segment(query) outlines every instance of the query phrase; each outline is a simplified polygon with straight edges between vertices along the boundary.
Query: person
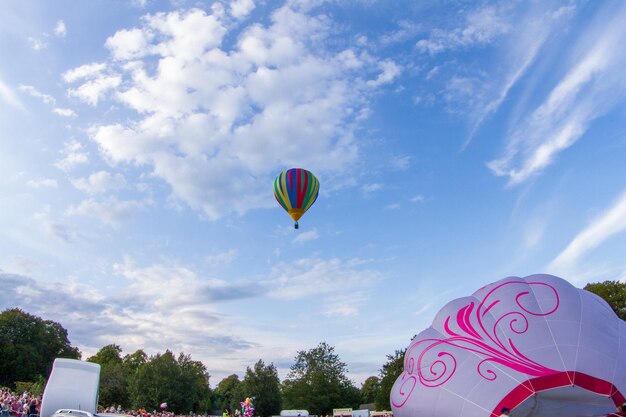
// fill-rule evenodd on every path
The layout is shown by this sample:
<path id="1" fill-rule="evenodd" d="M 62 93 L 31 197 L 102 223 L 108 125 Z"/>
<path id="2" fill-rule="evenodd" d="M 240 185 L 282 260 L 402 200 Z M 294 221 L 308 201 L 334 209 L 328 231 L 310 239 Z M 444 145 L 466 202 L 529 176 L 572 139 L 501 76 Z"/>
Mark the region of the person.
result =
<path id="1" fill-rule="evenodd" d="M 38 414 L 37 406 L 37 402 L 36 399 L 32 399 L 34 400 L 31 400 L 28 410 L 28 413 L 29 417 Z"/>
<path id="2" fill-rule="evenodd" d="M 500 417 L 505 417 L 509 415 L 510 411 L 507 407 L 503 407 L 501 410 L 501 414 Z"/>

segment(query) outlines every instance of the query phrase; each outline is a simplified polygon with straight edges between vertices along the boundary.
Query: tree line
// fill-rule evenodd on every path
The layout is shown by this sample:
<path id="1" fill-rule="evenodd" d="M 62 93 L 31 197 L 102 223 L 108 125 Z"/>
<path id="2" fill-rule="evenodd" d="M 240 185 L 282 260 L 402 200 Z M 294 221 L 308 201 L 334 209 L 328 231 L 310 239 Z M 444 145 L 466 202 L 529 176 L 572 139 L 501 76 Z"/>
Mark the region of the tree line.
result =
<path id="1" fill-rule="evenodd" d="M 205 413 L 211 410 L 238 409 L 240 401 L 253 396 L 256 416 L 265 417 L 279 414 L 281 409 L 307 409 L 313 415 L 331 415 L 333 408 L 358 408 L 360 404 L 375 403 L 377 410 L 390 409 L 389 396 L 393 384 L 402 371 L 405 350 L 397 350 L 388 357 L 376 376 L 369 376 L 358 389 L 347 376 L 347 367 L 329 344 L 323 342 L 314 348 L 297 352 L 287 377 L 281 383 L 275 366 L 260 359 L 251 367 L 247 367 L 242 379 L 236 374 L 225 377 L 213 390 L 209 384 L 210 376 L 205 365 L 183 353 L 176 355 L 170 351 L 149 356 L 142 350 L 123 355 L 122 349 L 114 344 L 105 346 L 87 360 L 101 365 L 99 401 L 102 406 L 120 405 L 124 408 L 157 409 L 162 402 L 167 402 L 169 410 L 178 413 Z M 77 348 L 71 346 L 67 332 L 59 323 L 37 317 L 18 309 L 8 309 L 0 314 L 0 385 L 19 390 L 27 389 L 36 394 L 41 393 L 56 357 L 80 359 L 81 355 Z M 626 319 L 626 285 L 616 280 L 588 284 L 583 288 L 604 298 L 621 319 Z"/>
<path id="2" fill-rule="evenodd" d="M 283 409 L 307 409 L 311 414 L 320 415 L 332 414 L 332 408 L 356 408 L 365 403 L 375 403 L 378 410 L 389 409 L 389 394 L 395 380 L 402 371 L 404 351 L 397 351 L 388 357 L 378 376 L 370 376 L 358 389 L 347 376 L 347 366 L 328 343 L 323 342 L 314 348 L 297 352 L 287 377 L 281 383 L 275 366 L 260 359 L 251 367 L 247 367 L 242 379 L 236 374 L 225 377 L 213 390 L 209 384 L 210 376 L 205 365 L 183 353 L 176 355 L 169 350 L 149 357 L 142 349 L 125 355 L 117 344 L 106 345 L 86 360 L 100 365 L 99 404 L 105 407 L 118 405 L 125 409 L 158 409 L 161 403 L 167 402 L 169 411 L 179 414 L 195 413 L 202 414 L 212 410 L 239 409 L 241 401 L 248 397 L 254 398 L 255 414 L 261 417 L 276 415 Z M 0 373 L 0 385 L 21 391 L 25 389 L 40 395 L 55 358 L 81 359 L 81 354 L 77 348 L 71 346 L 66 330 L 58 323 L 40 318 L 16 308 L 0 312 Z"/>

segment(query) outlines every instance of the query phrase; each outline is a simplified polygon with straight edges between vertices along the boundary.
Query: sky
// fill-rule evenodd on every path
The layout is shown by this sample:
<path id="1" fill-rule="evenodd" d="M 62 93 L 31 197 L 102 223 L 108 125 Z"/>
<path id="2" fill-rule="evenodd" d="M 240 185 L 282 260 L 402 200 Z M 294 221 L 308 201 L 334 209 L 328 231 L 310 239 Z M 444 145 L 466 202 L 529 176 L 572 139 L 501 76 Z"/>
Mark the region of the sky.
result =
<path id="1" fill-rule="evenodd" d="M 438 310 L 450 300 L 470 294 L 486 284 L 505 277 L 549 272 L 581 287 L 590 282 L 626 279 L 626 48 L 625 1 L 457 1 L 289 0 L 285 1 L 29 0 L 0 4 L 0 310 L 16 307 L 62 324 L 85 358 L 114 342 L 127 354 L 141 348 L 151 355 L 167 350 L 186 353 L 207 365 L 213 388 L 224 376 L 243 373 L 259 359 L 275 365 L 284 379 L 297 353 L 327 342 L 347 365 L 349 378 L 358 385 L 381 368 L 388 354 L 408 346 L 412 336 L 429 326 Z M 273 197 L 273 179 L 292 166 L 311 170 L 321 182 L 319 198 L 301 220 L 299 231 Z"/>

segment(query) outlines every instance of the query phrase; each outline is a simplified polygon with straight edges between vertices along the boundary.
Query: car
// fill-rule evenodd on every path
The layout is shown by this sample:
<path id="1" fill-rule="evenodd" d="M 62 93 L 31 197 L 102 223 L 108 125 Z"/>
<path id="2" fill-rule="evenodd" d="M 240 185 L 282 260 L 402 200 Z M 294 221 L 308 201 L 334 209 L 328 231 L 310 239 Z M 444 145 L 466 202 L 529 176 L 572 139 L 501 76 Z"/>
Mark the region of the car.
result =
<path id="1" fill-rule="evenodd" d="M 82 410 L 70 409 L 59 409 L 49 417 L 134 417 L 119 413 L 99 413 L 95 414 L 87 411 Z"/>
<path id="2" fill-rule="evenodd" d="M 95 417 L 97 416 L 92 413 L 87 411 L 82 410 L 70 409 L 60 409 L 56 411 L 49 417 Z"/>

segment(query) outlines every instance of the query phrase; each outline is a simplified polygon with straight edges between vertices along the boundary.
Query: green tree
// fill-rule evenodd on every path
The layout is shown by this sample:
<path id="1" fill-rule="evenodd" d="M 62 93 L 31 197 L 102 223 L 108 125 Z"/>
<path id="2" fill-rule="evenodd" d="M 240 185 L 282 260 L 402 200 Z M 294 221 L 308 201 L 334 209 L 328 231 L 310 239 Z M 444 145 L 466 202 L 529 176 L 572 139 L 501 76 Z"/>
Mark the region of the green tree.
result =
<path id="1" fill-rule="evenodd" d="M 239 404 L 242 399 L 243 394 L 241 384 L 241 382 L 236 374 L 233 374 L 220 381 L 215 390 L 216 400 L 216 405 L 223 410 L 227 408 L 233 412 L 239 408 Z"/>
<path id="2" fill-rule="evenodd" d="M 358 408 L 359 402 L 359 391 L 346 376 L 347 368 L 346 364 L 342 362 L 331 346 L 322 341 L 316 348 L 298 352 L 291 370 L 283 384 L 283 397 L 286 409 L 307 409 L 311 414 L 318 415 L 332 414 L 332 409 L 347 407 Z"/>
<path id="3" fill-rule="evenodd" d="M 122 363 L 126 369 L 129 375 L 130 376 L 134 375 L 139 367 L 144 364 L 148 362 L 148 357 L 143 350 L 140 349 L 135 352 L 131 354 L 128 354 L 123 358 Z"/>
<path id="4" fill-rule="evenodd" d="M 380 385 L 378 394 L 375 403 L 378 410 L 391 410 L 390 401 L 390 395 L 392 387 L 399 375 L 403 372 L 405 349 L 402 350 L 396 350 L 393 355 L 387 355 L 387 362 L 385 363 L 380 371 Z"/>
<path id="5" fill-rule="evenodd" d="M 378 377 L 374 376 L 369 376 L 364 382 L 361 387 L 360 393 L 361 403 L 366 404 L 374 403 L 378 394 L 380 390 L 380 381 Z"/>
<path id="6" fill-rule="evenodd" d="M 191 360 L 189 355 L 180 354 L 177 360 L 169 350 L 162 354 L 158 354 L 139 367 L 130 381 L 129 388 L 131 400 L 134 407 L 145 407 L 149 409 L 155 409 L 163 402 L 167 402 L 170 410 L 176 413 L 183 413 L 203 411 L 200 407 L 206 405 L 206 399 L 209 395 L 209 376 L 204 365 L 200 362 Z"/>
<path id="7" fill-rule="evenodd" d="M 50 372 L 55 358 L 61 358 L 80 359 L 80 351 L 69 343 L 67 331 L 59 323 L 31 315 L 18 308 L 4 310 L 0 315 L 0 380 L 0 384 L 14 388 L 15 381 L 35 382 L 41 377 L 47 377 Z"/>
<path id="8" fill-rule="evenodd" d="M 596 294 L 605 300 L 618 316 L 621 320 L 626 320 L 626 284 L 618 281 L 605 281 L 600 283 L 589 283 L 583 288 L 586 290 Z"/>
<path id="9" fill-rule="evenodd" d="M 269 417 L 280 413 L 282 404 L 280 382 L 276 368 L 273 364 L 265 365 L 263 361 L 259 360 L 252 369 L 248 367 L 243 381 L 241 385 L 241 390 L 245 397 L 254 397 L 255 415 L 262 417 Z"/>
<path id="10" fill-rule="evenodd" d="M 99 364 L 102 366 L 113 364 L 121 364 L 122 360 L 121 356 L 122 350 L 118 345 L 114 344 L 110 344 L 103 347 L 94 355 L 88 358 L 87 361 Z"/>
<path id="11" fill-rule="evenodd" d="M 109 406 L 119 404 L 125 407 L 130 405 L 130 399 L 128 387 L 128 373 L 123 364 L 121 356 L 122 350 L 118 345 L 110 344 L 100 349 L 95 355 L 88 358 L 87 361 L 97 363 L 101 365 L 99 392 L 99 401 L 101 405 Z"/>
<path id="12" fill-rule="evenodd" d="M 187 410 L 197 412 L 204 412 L 209 411 L 207 407 L 210 403 L 211 393 L 209 386 L 210 375 L 207 371 L 206 367 L 202 362 L 192 360 L 190 355 L 180 353 L 177 362 L 181 372 L 180 387 L 183 391 L 187 393 L 188 399 L 193 405 Z"/>

